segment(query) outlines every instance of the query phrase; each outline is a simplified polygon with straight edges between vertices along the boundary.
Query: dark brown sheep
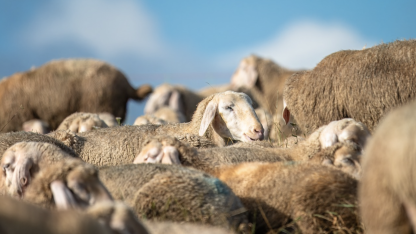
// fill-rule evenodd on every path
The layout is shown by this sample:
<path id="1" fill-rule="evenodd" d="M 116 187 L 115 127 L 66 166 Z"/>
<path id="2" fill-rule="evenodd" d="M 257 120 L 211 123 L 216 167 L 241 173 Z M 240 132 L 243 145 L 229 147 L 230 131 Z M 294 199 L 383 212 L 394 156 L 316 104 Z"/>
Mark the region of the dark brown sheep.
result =
<path id="1" fill-rule="evenodd" d="M 293 115 L 302 130 L 308 133 L 332 121 L 344 118 L 352 118 L 363 123 L 373 132 L 381 117 L 391 109 L 406 103 L 416 97 L 416 39 L 407 41 L 396 41 L 391 43 L 378 45 L 371 48 L 360 50 L 347 50 L 334 53 L 323 59 L 313 70 L 296 73 L 287 79 L 284 92 L 284 100 L 287 106 L 284 112 L 284 117 L 288 123 L 289 112 Z"/>
<path id="2" fill-rule="evenodd" d="M 117 117 L 125 118 L 126 110 L 126 105 L 129 98 L 140 100 L 147 96 L 152 90 L 150 86 L 144 85 L 136 90 L 132 88 L 125 76 L 118 70 L 114 67 L 104 62 L 90 59 L 72 59 L 68 60 L 59 60 L 50 62 L 36 69 L 21 73 L 17 73 L 5 79 L 0 82 L 0 104 L 1 108 L 0 117 L 0 132 L 5 132 L 21 130 L 23 122 L 33 119 L 39 119 L 47 122 L 52 130 L 56 129 L 59 125 L 66 117 L 75 112 L 89 112 L 93 113 L 106 112 L 110 113 Z"/>
<path id="3" fill-rule="evenodd" d="M 416 101 L 412 103 L 391 112 L 381 121 L 368 145 L 365 149 L 363 159 L 363 173 L 361 182 L 359 188 L 360 210 L 361 216 L 367 233 L 371 234 L 404 233 L 416 233 L 416 156 L 416 146 L 415 142 L 416 136 Z"/>

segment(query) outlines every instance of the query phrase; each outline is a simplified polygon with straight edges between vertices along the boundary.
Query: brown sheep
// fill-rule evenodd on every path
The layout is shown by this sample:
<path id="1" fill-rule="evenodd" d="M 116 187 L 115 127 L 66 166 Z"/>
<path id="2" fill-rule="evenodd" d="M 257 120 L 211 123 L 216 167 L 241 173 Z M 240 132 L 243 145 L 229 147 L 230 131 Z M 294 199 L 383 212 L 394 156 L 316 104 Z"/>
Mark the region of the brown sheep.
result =
<path id="1" fill-rule="evenodd" d="M 243 207 L 240 201 L 230 189 L 219 180 L 204 173 L 196 170 L 172 165 L 150 164 L 139 164 L 137 165 L 127 165 L 108 167 L 102 167 L 100 170 L 100 178 L 112 194 L 115 199 L 121 199 L 133 208 L 138 217 L 145 217 L 148 219 L 161 221 L 166 220 L 178 222 L 193 222 L 207 224 L 229 228 L 243 228 L 246 218 Z"/>
<path id="2" fill-rule="evenodd" d="M 373 132 L 381 117 L 394 107 L 405 104 L 416 97 L 416 39 L 406 41 L 396 41 L 391 43 L 378 45 L 371 48 L 360 50 L 347 50 L 334 53 L 324 58 L 313 70 L 297 73 L 288 78 L 285 85 L 284 96 L 286 107 L 283 118 L 288 122 L 290 114 L 294 116 L 303 132 L 312 132 L 320 126 L 327 124 L 331 121 L 347 118 L 352 118 L 365 124 Z"/>
<path id="3" fill-rule="evenodd" d="M 273 230 L 279 233 L 285 231 L 285 233 L 292 230 L 305 234 L 324 233 L 338 233 L 342 231 L 349 233 L 363 232 L 357 212 L 357 181 L 345 173 L 327 166 L 306 163 L 286 162 L 278 162 L 276 163 L 246 163 L 218 168 L 216 176 L 228 185 L 242 201 L 244 205 L 249 211 L 249 219 L 256 224 L 256 232 L 261 233 Z"/>
<path id="4" fill-rule="evenodd" d="M 359 188 L 360 210 L 361 216 L 367 233 L 371 234 L 400 233 L 415 233 L 416 229 L 416 178 L 415 174 L 416 168 L 416 163 L 415 159 L 416 151 L 415 145 L 416 133 L 416 102 L 413 102 L 390 112 L 380 123 L 377 128 L 373 137 L 365 149 L 363 160 L 363 173 L 361 182 Z"/>
<path id="5" fill-rule="evenodd" d="M 251 55 L 243 59 L 231 79 L 231 90 L 234 90 L 243 87 L 250 90 L 253 89 L 261 94 L 263 100 L 257 100 L 261 106 L 273 114 L 278 113 L 278 114 L 282 113 L 283 107 L 282 105 L 283 101 L 283 92 L 286 79 L 295 72 L 279 66 L 271 60 L 262 58 L 254 55 Z"/>
<path id="6" fill-rule="evenodd" d="M 52 61 L 38 68 L 22 73 L 17 73 L 5 79 L 0 82 L 0 104 L 1 108 L 0 117 L 0 132 L 5 132 L 21 130 L 23 122 L 33 119 L 40 119 L 48 123 L 52 130 L 56 129 L 59 125 L 66 117 L 75 112 L 90 112 L 95 113 L 104 112 L 108 112 L 117 117 L 125 118 L 126 109 L 126 105 L 129 98 L 140 100 L 150 93 L 152 89 L 147 85 L 142 86 L 136 90 L 132 88 L 125 76 L 118 70 L 114 67 L 104 62 L 91 59 L 70 59 Z"/>

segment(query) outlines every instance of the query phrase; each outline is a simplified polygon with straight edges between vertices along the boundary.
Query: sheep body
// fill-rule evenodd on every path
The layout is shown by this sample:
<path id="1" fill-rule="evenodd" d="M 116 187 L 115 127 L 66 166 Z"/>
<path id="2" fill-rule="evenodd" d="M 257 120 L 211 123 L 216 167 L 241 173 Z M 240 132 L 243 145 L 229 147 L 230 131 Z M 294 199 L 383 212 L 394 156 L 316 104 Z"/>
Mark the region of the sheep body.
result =
<path id="1" fill-rule="evenodd" d="M 352 118 L 363 123 L 373 132 L 381 117 L 392 108 L 406 103 L 415 98 L 416 92 L 416 39 L 406 41 L 397 41 L 362 50 L 347 50 L 334 53 L 324 58 L 313 70 L 309 71 L 296 73 L 287 79 L 284 91 L 284 99 L 290 112 L 295 118 L 304 132 L 310 132 L 331 121 L 347 118 Z"/>
<path id="2" fill-rule="evenodd" d="M 357 214 L 357 197 L 356 193 L 357 181 L 343 172 L 327 166 L 304 163 L 283 162 L 275 163 L 247 163 L 219 168 L 216 176 L 228 185 L 242 201 L 245 206 L 249 211 L 249 217 L 256 225 L 256 231 L 263 233 L 271 229 L 276 231 L 284 229 L 289 230 L 294 229 L 306 234 L 311 233 L 331 233 L 346 229 L 352 232 L 362 231 Z"/>
<path id="3" fill-rule="evenodd" d="M 151 164 L 140 164 L 136 165 L 126 165 L 111 167 L 102 167 L 100 170 L 100 178 L 112 194 L 115 199 L 122 199 L 129 205 L 130 205 L 139 217 L 145 216 L 147 218 L 153 220 L 162 220 L 195 222 L 215 225 L 229 228 L 231 227 L 235 228 L 245 221 L 244 209 L 240 201 L 227 186 L 217 179 L 199 171 L 178 166 L 171 165 Z"/>
<path id="4" fill-rule="evenodd" d="M 129 97 L 139 101 L 144 98 L 151 90 L 150 86 L 142 86 L 137 90 L 133 89 L 126 78 L 119 70 L 108 64 L 100 61 L 89 59 L 69 59 L 52 61 L 38 68 L 22 73 L 17 73 L 5 79 L 0 82 L 0 93 L 1 107 L 0 120 L 1 132 L 5 132 L 21 130 L 23 122 L 33 119 L 40 119 L 48 123 L 52 130 L 56 129 L 61 122 L 69 115 L 75 112 L 80 111 L 97 113 L 102 112 L 108 112 L 118 117 L 124 119 L 126 110 L 126 104 Z"/>
<path id="5" fill-rule="evenodd" d="M 365 149 L 363 160 L 363 175 L 359 188 L 360 210 L 361 216 L 367 233 L 411 233 L 416 231 L 416 215 L 415 211 L 416 197 L 415 175 L 416 167 L 415 155 L 416 151 L 415 145 L 416 129 L 416 102 L 412 102 L 404 106 L 392 111 L 381 121 L 376 130 L 374 135 Z"/>

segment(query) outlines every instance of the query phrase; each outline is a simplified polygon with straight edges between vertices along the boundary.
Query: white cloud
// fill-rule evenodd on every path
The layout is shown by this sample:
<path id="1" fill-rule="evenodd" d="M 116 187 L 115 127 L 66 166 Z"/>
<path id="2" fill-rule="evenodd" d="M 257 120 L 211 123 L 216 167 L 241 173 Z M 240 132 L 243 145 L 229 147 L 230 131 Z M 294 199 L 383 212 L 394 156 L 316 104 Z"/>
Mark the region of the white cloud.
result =
<path id="1" fill-rule="evenodd" d="M 235 51 L 228 52 L 218 58 L 219 66 L 228 69 L 235 69 L 239 61 L 250 54 L 254 54 L 272 59 L 282 66 L 294 69 L 305 68 L 312 68 L 327 55 L 340 50 L 351 49 L 361 49 L 365 46 L 369 47 L 375 45 L 375 42 L 364 38 L 353 30 L 343 24 L 318 22 L 310 20 L 303 20 L 289 25 L 270 39 L 253 46 Z"/>
<path id="2" fill-rule="evenodd" d="M 149 13 L 141 6 L 139 2 L 132 0 L 119 0 L 115 1 L 103 0 L 72 0 L 70 1 L 60 1 L 54 2 L 48 7 L 39 12 L 28 28 L 24 32 L 25 43 L 35 47 L 42 46 L 46 47 L 51 44 L 60 42 L 64 40 L 69 41 L 73 41 L 82 45 L 91 50 L 99 56 L 104 57 L 114 57 L 124 53 L 137 54 L 152 58 L 162 57 L 167 49 L 158 33 L 155 21 Z"/>

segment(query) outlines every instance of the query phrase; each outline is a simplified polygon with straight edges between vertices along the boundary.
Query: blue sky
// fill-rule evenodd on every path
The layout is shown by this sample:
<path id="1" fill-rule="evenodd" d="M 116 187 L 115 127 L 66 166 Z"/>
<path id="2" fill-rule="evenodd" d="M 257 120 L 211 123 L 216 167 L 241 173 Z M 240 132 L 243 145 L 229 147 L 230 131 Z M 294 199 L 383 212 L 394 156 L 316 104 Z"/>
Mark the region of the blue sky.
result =
<path id="1" fill-rule="evenodd" d="M 187 0 L 148 0 L 144 1 L 122 0 L 69 0 L 65 1 L 39 0 L 24 0 L 18 1 L 0 0 L 0 77 L 8 76 L 18 71 L 24 71 L 53 59 L 79 57 L 89 57 L 104 60 L 116 66 L 124 72 L 135 87 L 145 82 L 156 86 L 164 82 L 182 84 L 194 89 L 228 82 L 240 59 L 252 53 L 271 58 L 281 65 L 290 68 L 312 68 L 327 55 L 342 49 L 359 49 L 394 40 L 416 38 L 416 1 L 342 1 L 338 0 L 296 1 L 266 0 L 262 1 L 228 0 L 193 1 Z M 129 103 L 128 123 L 132 123 L 135 117 L 142 113 L 143 104 Z"/>

